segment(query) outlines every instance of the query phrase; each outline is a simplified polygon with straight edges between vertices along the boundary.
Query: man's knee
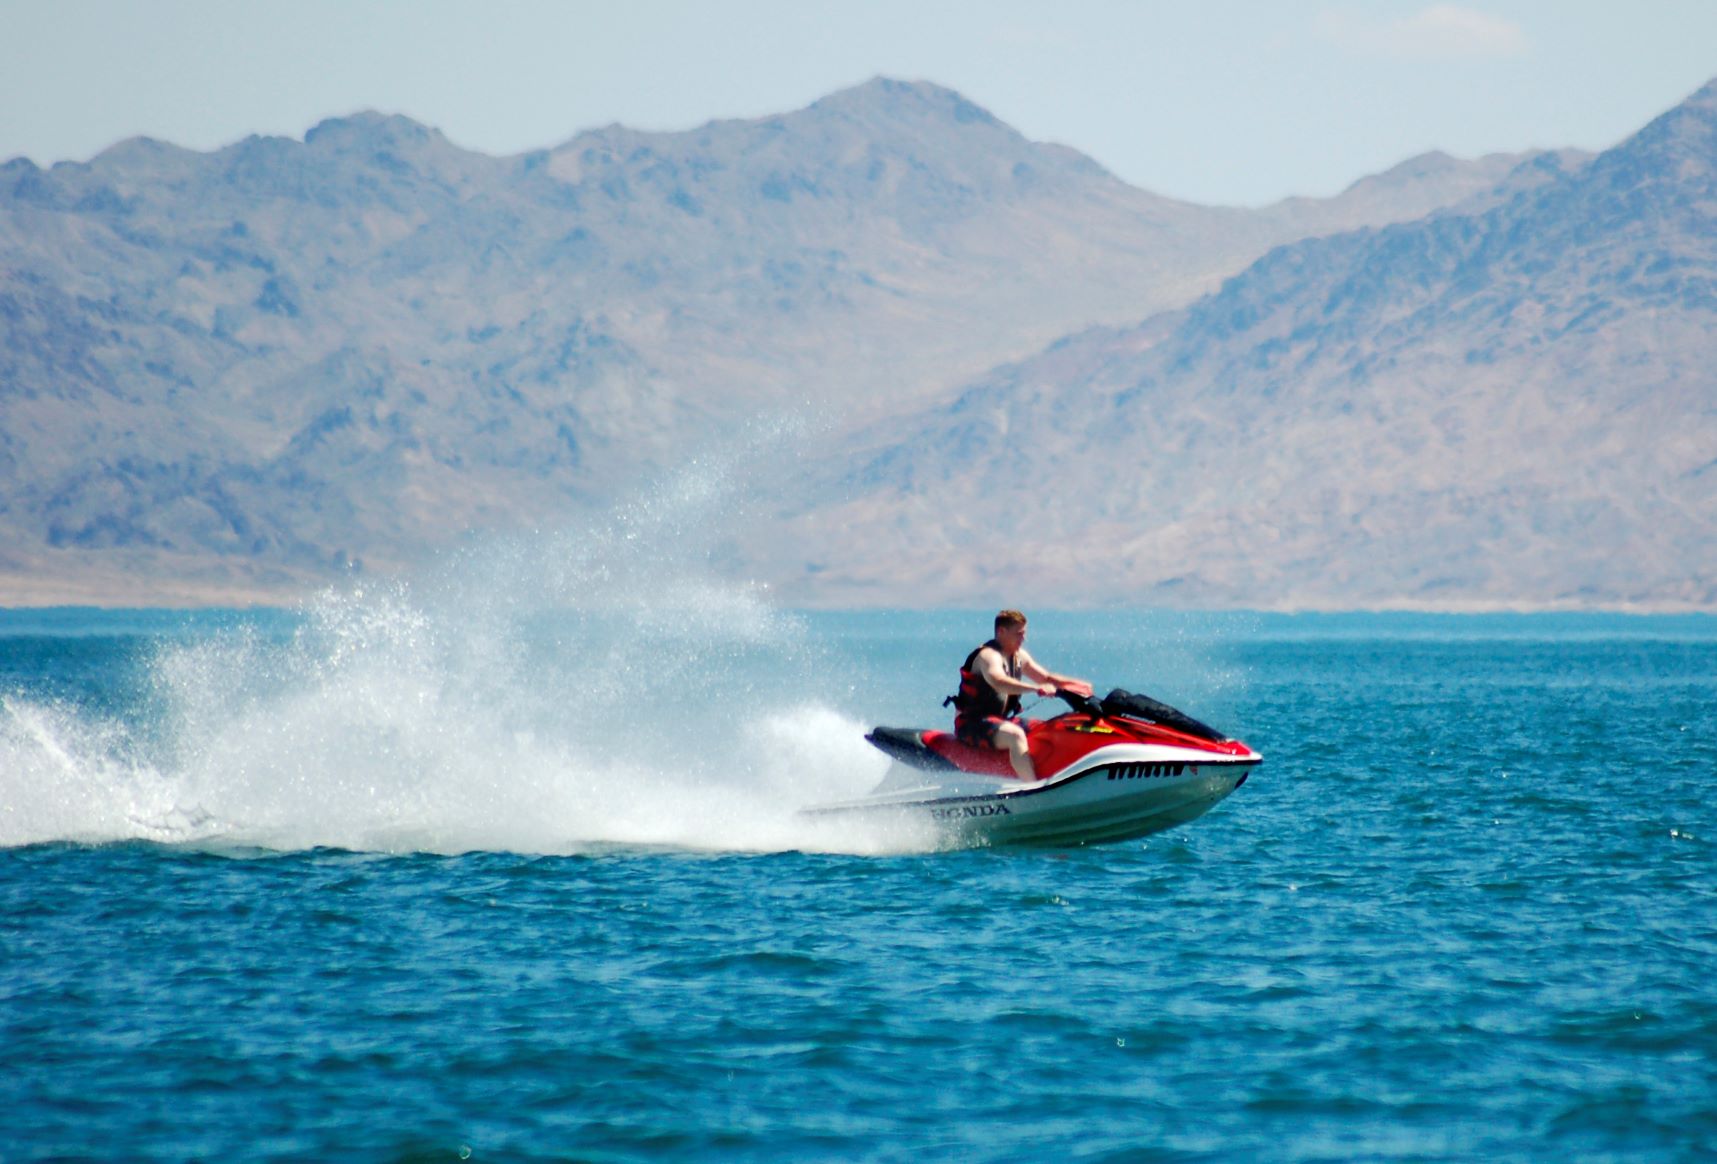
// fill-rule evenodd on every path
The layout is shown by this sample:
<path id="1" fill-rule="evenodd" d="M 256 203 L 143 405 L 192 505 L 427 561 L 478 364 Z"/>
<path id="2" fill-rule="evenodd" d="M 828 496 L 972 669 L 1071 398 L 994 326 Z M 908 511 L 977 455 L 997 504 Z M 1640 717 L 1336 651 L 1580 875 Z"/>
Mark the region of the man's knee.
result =
<path id="1" fill-rule="evenodd" d="M 1010 751 L 1014 751 L 1024 747 L 1027 740 L 1025 732 L 1019 725 L 1012 723 L 1005 723 L 996 728 L 995 739 L 996 746 Z"/>

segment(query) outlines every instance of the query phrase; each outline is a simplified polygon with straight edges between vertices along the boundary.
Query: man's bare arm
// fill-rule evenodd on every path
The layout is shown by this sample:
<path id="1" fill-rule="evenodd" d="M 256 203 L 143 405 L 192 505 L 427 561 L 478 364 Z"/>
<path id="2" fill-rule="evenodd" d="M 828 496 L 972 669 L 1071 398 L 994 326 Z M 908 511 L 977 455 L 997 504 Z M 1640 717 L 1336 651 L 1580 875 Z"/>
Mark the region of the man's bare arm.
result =
<path id="1" fill-rule="evenodd" d="M 1011 678 L 1007 673 L 1004 660 L 1000 653 L 990 648 L 980 653 L 979 661 L 983 668 L 983 674 L 994 690 L 1003 695 L 1019 695 L 1036 694 L 1046 696 L 1054 694 L 1054 686 L 1047 681 L 1033 682 Z M 1028 667 L 1039 671 L 1022 650 L 1020 660 L 1022 674 L 1027 674 Z"/>
<path id="2" fill-rule="evenodd" d="M 1022 650 L 1019 655 L 1022 674 L 1031 676 L 1041 684 L 1053 688 L 1047 693 L 1038 688 L 1040 694 L 1053 694 L 1055 689 L 1065 689 L 1077 695 L 1088 697 L 1092 695 L 1093 690 L 1091 684 L 1083 680 L 1050 672 Z"/>

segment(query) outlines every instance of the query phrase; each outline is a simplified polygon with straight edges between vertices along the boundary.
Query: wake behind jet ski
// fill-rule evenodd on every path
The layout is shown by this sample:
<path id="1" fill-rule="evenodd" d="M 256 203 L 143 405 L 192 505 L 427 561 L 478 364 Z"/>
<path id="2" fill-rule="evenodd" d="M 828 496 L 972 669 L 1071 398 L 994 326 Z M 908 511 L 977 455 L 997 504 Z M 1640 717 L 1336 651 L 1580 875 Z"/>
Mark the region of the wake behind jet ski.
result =
<path id="1" fill-rule="evenodd" d="M 1006 751 L 960 741 L 952 732 L 878 727 L 866 739 L 894 760 L 879 786 L 867 797 L 805 810 L 818 817 L 906 813 L 927 818 L 956 840 L 995 843 L 1084 844 L 1137 838 L 1195 819 L 1243 784 L 1262 756 L 1239 742 L 1157 700 L 1116 688 L 1099 701 L 1068 690 L 1057 692 L 1071 710 L 1047 720 L 1021 722 L 1037 778 L 1028 780 L 1017 775 Z"/>

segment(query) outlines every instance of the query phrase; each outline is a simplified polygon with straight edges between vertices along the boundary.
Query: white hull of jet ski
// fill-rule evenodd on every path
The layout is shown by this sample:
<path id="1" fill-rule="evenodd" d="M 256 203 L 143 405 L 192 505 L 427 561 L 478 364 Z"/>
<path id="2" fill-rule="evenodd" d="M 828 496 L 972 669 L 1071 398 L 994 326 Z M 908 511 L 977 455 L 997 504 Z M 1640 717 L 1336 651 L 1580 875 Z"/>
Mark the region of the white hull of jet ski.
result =
<path id="1" fill-rule="evenodd" d="M 1152 834 L 1196 819 L 1239 787 L 1263 757 L 1252 751 L 1217 758 L 1207 751 L 1164 745 L 1117 744 L 1096 750 L 1052 778 L 1036 781 L 955 770 L 931 771 L 894 761 L 877 790 L 867 798 L 812 807 L 805 813 L 826 820 L 852 815 L 874 820 L 902 814 L 928 820 L 952 840 L 963 843 L 1064 845 L 1120 841 Z"/>

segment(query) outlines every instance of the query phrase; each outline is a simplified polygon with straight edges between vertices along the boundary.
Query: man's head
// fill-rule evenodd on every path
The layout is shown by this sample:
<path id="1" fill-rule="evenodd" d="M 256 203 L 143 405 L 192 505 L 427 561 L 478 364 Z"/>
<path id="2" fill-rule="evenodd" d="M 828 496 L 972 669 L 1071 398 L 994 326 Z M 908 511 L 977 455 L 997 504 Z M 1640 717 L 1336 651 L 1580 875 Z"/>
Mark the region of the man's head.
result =
<path id="1" fill-rule="evenodd" d="M 1027 619 L 1022 612 L 1012 609 L 1005 609 L 996 614 L 994 626 L 996 641 L 1011 653 L 1022 644 L 1025 638 Z"/>

